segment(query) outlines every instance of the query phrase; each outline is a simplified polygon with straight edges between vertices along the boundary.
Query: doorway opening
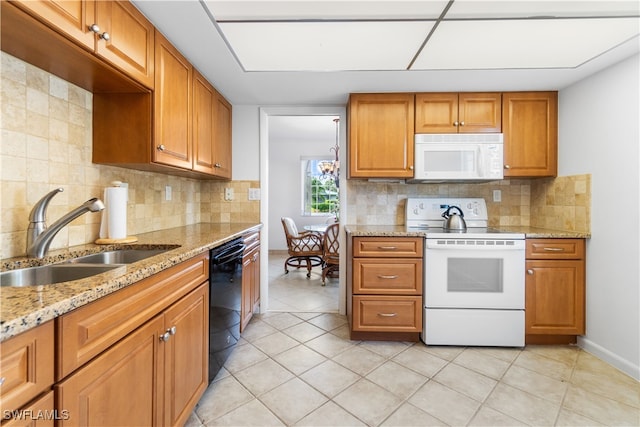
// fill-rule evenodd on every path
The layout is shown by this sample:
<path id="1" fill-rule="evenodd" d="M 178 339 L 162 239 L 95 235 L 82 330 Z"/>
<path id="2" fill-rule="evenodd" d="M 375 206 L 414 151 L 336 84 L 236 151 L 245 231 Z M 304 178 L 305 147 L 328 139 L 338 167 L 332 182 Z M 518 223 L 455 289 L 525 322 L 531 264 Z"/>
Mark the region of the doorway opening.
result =
<path id="1" fill-rule="evenodd" d="M 310 107 L 266 108 L 260 110 L 261 184 L 263 195 L 261 202 L 261 220 L 265 226 L 267 257 L 262 259 L 268 270 L 261 287 L 261 311 L 330 312 L 346 314 L 346 300 L 344 275 L 326 280 L 326 286 L 322 286 L 321 267 L 314 267 L 308 279 L 306 268 L 296 269 L 289 268 L 289 273 L 285 274 L 284 263 L 288 255 L 285 235 L 281 220 L 282 216 L 292 218 L 300 230 L 336 223 L 337 218 L 345 218 L 342 206 L 347 194 L 337 187 L 341 173 L 337 167 L 334 176 L 328 177 L 327 162 L 334 164 L 344 147 L 345 136 L 344 125 L 345 107 Z"/>

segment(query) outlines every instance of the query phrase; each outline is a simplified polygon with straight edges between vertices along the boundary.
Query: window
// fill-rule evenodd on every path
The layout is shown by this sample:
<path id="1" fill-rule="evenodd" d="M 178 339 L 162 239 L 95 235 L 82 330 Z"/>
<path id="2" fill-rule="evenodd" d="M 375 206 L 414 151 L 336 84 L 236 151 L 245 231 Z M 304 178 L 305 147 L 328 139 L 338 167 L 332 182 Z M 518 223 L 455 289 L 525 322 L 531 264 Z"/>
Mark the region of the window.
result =
<path id="1" fill-rule="evenodd" d="M 304 158 L 301 160 L 302 180 L 302 216 L 323 216 L 336 215 L 339 204 L 339 192 L 333 172 L 334 161 L 317 157 L 312 158 Z"/>

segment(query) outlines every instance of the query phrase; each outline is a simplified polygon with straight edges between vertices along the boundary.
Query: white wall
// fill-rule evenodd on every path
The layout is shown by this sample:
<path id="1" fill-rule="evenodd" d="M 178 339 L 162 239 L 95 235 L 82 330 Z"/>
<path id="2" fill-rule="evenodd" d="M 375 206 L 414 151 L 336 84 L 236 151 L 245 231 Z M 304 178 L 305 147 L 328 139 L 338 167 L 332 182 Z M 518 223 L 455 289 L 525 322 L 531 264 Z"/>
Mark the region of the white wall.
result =
<path id="1" fill-rule="evenodd" d="M 640 380 L 640 264 L 639 241 L 640 180 L 639 176 L 640 114 L 640 56 L 637 55 L 585 79 L 559 92 L 559 175 L 592 174 L 591 238 L 587 244 L 587 327 L 586 336 L 578 343 L 584 348 Z"/>
<path id="2" fill-rule="evenodd" d="M 232 175 L 232 180 L 243 180 L 260 181 L 260 161 L 259 138 L 259 108 L 256 106 L 237 106 L 233 105 L 233 111 L 232 136 L 233 140 Z"/>

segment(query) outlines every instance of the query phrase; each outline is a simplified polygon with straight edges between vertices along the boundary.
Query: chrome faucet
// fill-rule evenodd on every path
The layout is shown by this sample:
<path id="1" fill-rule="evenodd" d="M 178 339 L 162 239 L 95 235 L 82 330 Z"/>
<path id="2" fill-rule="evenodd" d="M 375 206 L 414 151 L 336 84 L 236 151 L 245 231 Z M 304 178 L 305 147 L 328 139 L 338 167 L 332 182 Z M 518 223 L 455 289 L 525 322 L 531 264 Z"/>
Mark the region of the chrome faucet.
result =
<path id="1" fill-rule="evenodd" d="M 60 192 L 64 192 L 64 188 L 57 188 L 47 194 L 38 201 L 33 208 L 29 216 L 29 222 L 27 240 L 27 256 L 31 257 L 42 258 L 45 256 L 53 239 L 62 228 L 78 217 L 87 212 L 97 212 L 103 210 L 105 207 L 102 201 L 96 198 L 89 199 L 81 205 L 60 218 L 49 227 L 45 224 L 46 218 L 46 211 L 49 203 L 54 196 Z"/>

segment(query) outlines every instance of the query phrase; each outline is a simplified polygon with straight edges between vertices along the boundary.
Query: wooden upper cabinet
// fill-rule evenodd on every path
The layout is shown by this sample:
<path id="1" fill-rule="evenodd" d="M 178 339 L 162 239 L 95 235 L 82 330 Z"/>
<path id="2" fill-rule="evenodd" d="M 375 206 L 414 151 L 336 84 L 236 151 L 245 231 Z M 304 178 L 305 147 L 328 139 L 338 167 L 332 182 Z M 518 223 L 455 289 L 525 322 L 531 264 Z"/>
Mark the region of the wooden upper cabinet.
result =
<path id="1" fill-rule="evenodd" d="M 222 178 L 231 179 L 232 175 L 232 106 L 221 94 L 216 91 L 215 118 L 215 139 L 214 152 L 215 168 L 214 175 Z"/>
<path id="2" fill-rule="evenodd" d="M 193 86 L 193 170 L 226 179 L 231 179 L 231 154 L 232 146 L 231 133 L 232 107 L 198 71 L 194 69 Z"/>
<path id="3" fill-rule="evenodd" d="M 410 93 L 386 93 L 382 94 L 351 94 L 348 107 L 349 163 L 349 178 L 412 178 L 414 174 L 414 95 Z"/>
<path id="4" fill-rule="evenodd" d="M 512 92 L 503 94 L 504 169 L 504 177 L 553 177 L 557 175 L 557 92 Z"/>
<path id="5" fill-rule="evenodd" d="M 154 106 L 155 124 L 153 158 L 154 162 L 186 169 L 192 169 L 193 159 L 191 135 L 192 121 L 191 115 L 192 111 L 192 85 L 193 67 L 186 59 L 160 32 L 156 32 L 155 48 L 156 54 Z"/>
<path id="6" fill-rule="evenodd" d="M 105 59 L 138 81 L 150 88 L 154 88 L 154 26 L 129 1 L 97 1 L 95 22 L 99 25 L 100 29 L 99 33 L 95 35 L 96 41 L 95 48 L 96 54 Z M 109 36 L 105 38 L 106 32 Z"/>
<path id="7" fill-rule="evenodd" d="M 154 26 L 129 1 L 99 1 L 87 0 L 69 1 L 25 0 L 13 2 L 18 6 L 50 27 L 104 59 L 146 87 L 153 88 L 154 82 L 153 72 L 154 68 Z"/>
<path id="8" fill-rule="evenodd" d="M 63 1 L 49 0 L 18 0 L 13 3 L 70 38 L 89 49 L 94 51 L 95 45 L 95 34 L 89 30 L 89 26 L 94 23 L 95 13 L 95 2 L 90 0 Z"/>
<path id="9" fill-rule="evenodd" d="M 194 68 L 193 79 L 193 146 L 194 152 L 193 169 L 204 173 L 215 174 L 215 161 L 214 157 L 215 145 L 215 122 L 216 92 L 212 85 L 198 72 Z"/>
<path id="10" fill-rule="evenodd" d="M 415 133 L 498 133 L 502 131 L 501 93 L 417 93 L 415 97 L 416 108 L 415 121 Z"/>

